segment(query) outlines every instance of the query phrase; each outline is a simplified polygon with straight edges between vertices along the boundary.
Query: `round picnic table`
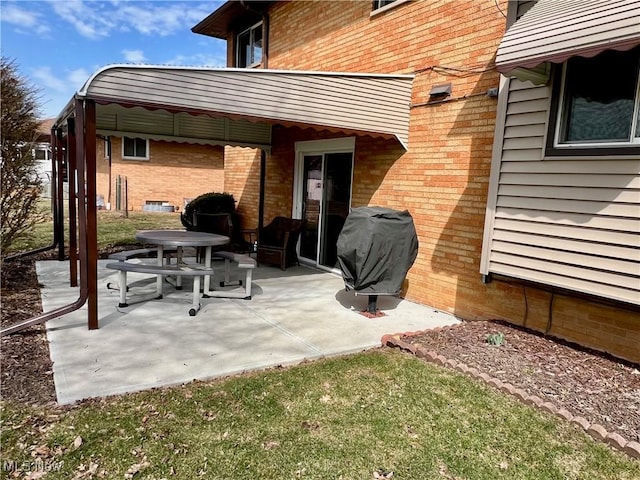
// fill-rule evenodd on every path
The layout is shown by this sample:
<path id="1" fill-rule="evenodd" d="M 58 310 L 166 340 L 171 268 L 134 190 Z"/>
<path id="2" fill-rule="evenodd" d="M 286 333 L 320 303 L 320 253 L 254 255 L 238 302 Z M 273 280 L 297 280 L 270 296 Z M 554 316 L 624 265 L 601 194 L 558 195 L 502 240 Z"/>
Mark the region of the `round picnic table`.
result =
<path id="1" fill-rule="evenodd" d="M 154 244 L 160 246 L 191 247 L 208 247 L 224 245 L 230 242 L 229 237 L 222 235 L 202 232 L 181 230 L 144 230 L 136 232 L 136 239 L 144 243 Z"/>
<path id="2" fill-rule="evenodd" d="M 159 266 L 163 265 L 164 252 L 163 249 L 169 246 L 178 248 L 178 264 L 181 260 L 183 247 L 205 247 L 205 263 L 206 267 L 210 268 L 212 263 L 212 247 L 223 245 L 230 243 L 230 238 L 226 236 L 203 232 L 180 230 L 145 230 L 136 232 L 136 239 L 146 244 L 152 244 L 157 246 L 157 261 Z M 161 296 L 162 290 L 163 276 L 158 274 L 157 285 L 157 290 Z M 204 292 L 209 291 L 211 277 L 208 275 L 204 277 Z M 178 276 L 176 288 L 181 288 L 181 280 Z"/>

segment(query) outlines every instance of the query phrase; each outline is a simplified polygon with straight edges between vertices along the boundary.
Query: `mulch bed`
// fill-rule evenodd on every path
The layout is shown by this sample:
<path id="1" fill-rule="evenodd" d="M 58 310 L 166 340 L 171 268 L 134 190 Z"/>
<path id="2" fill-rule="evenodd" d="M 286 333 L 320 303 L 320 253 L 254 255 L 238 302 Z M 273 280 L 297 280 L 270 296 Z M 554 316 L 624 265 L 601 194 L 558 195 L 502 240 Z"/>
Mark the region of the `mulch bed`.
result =
<path id="1" fill-rule="evenodd" d="M 500 322 L 464 322 L 458 326 L 437 331 L 428 331 L 400 337 L 401 342 L 427 350 L 472 367 L 565 409 L 622 436 L 628 441 L 640 442 L 640 366 L 622 361 Z M 42 326 L 36 326 L 19 333 L 2 338 L 0 395 L 3 399 L 29 404 L 55 404 L 55 390 L 47 340 Z M 4 264 L 1 272 L 2 288 L 1 322 L 3 327 L 29 318 L 42 312 L 39 288 L 34 265 L 35 260 L 55 258 L 54 252 L 50 252 L 26 259 L 14 260 Z M 487 342 L 487 335 L 501 333 L 505 336 L 502 345 L 492 345 Z M 101 252 L 101 257 L 108 256 L 114 249 Z"/>
<path id="2" fill-rule="evenodd" d="M 430 351 L 488 374 L 504 383 L 508 383 L 560 408 L 565 408 L 574 416 L 581 416 L 591 424 L 601 424 L 607 431 L 617 433 L 629 441 L 640 442 L 640 366 L 619 360 L 610 356 L 502 322 L 465 322 L 451 328 L 400 336 L 400 341 L 413 347 L 418 347 L 423 351 Z M 491 344 L 488 339 L 499 338 L 500 334 L 504 336 L 500 345 Z"/>

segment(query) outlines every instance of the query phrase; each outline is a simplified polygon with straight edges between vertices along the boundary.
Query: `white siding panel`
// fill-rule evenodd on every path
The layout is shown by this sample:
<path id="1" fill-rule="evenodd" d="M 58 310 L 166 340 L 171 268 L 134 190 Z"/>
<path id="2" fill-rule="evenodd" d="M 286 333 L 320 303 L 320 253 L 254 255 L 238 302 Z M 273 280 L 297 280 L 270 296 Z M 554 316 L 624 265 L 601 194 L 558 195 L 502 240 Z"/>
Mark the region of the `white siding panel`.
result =
<path id="1" fill-rule="evenodd" d="M 501 235 L 501 232 L 513 232 L 526 234 L 530 233 L 543 237 L 556 237 L 566 239 L 578 239 L 583 242 L 591 242 L 596 250 L 603 246 L 607 248 L 618 245 L 626 247 L 640 248 L 640 239 L 636 233 L 593 228 L 586 228 L 582 225 L 571 225 L 555 223 L 548 223 L 536 221 L 522 221 L 501 217 L 495 219 L 495 236 Z"/>
<path id="2" fill-rule="evenodd" d="M 539 232 L 535 234 L 496 229 L 494 236 L 494 240 L 496 243 L 493 248 L 497 251 L 519 251 L 520 245 L 527 246 L 534 246 L 568 252 L 574 252 L 594 256 L 609 258 L 614 258 L 636 262 L 632 272 L 636 274 L 640 273 L 640 249 L 617 245 L 608 245 L 601 243 L 603 239 L 603 231 L 599 231 L 600 237 L 597 243 L 583 239 L 578 240 L 552 236 L 545 232 Z M 501 241 L 507 244 L 514 244 L 517 245 L 510 249 L 501 248 L 498 244 Z"/>
<path id="3" fill-rule="evenodd" d="M 528 188 L 523 188 L 519 185 L 510 185 L 504 184 L 499 187 L 498 196 L 505 196 L 556 199 L 569 199 L 633 204 L 637 202 L 640 197 L 640 190 L 636 189 L 590 188 L 584 188 L 569 186 L 532 186 Z"/>
<path id="4" fill-rule="evenodd" d="M 511 162 L 527 162 L 542 159 L 542 152 L 540 148 L 535 148 L 533 149 L 504 150 L 503 155 L 503 160 Z"/>
<path id="5" fill-rule="evenodd" d="M 504 150 L 519 150 L 532 149 L 541 150 L 544 145 L 544 141 L 543 137 L 539 136 L 534 136 L 533 135 L 526 137 L 515 138 L 509 139 L 505 139 L 503 146 Z M 540 158 L 541 154 L 537 154 L 536 157 Z"/>
<path id="6" fill-rule="evenodd" d="M 636 235 L 640 235 L 640 221 L 636 218 L 621 218 L 587 214 L 545 211 L 531 209 L 511 208 L 502 207 L 497 210 L 495 216 L 499 218 L 532 222 L 538 222 L 589 228 L 605 229 L 626 232 L 632 232 Z"/>
<path id="7" fill-rule="evenodd" d="M 518 126 L 523 125 L 525 126 L 537 124 L 545 124 L 546 122 L 547 116 L 546 112 L 537 112 L 525 114 L 517 115 L 510 115 L 508 111 L 508 114 L 505 125 L 508 127 L 511 126 Z"/>
<path id="8" fill-rule="evenodd" d="M 519 173 L 502 173 L 500 177 L 501 184 L 524 185 L 547 185 L 589 187 L 603 187 L 604 174 L 599 175 L 595 174 L 582 174 L 560 173 L 549 175 L 549 174 L 517 172 Z M 610 184 L 611 188 L 634 189 L 640 188 L 640 178 L 637 177 L 625 176 L 609 175 Z M 506 151 L 503 158 L 508 156 Z M 510 162 L 513 166 L 516 162 Z"/>
<path id="9" fill-rule="evenodd" d="M 513 126 L 505 128 L 504 135 L 504 139 L 516 138 L 520 138 L 528 136 L 528 135 L 542 137 L 546 134 L 546 124 L 535 124 L 533 125 L 529 125 Z"/>
<path id="10" fill-rule="evenodd" d="M 501 170 L 503 172 L 516 172 L 545 173 L 551 176 L 558 174 L 589 174 L 613 176 L 626 176 L 615 180 L 615 185 L 623 186 L 627 182 L 632 183 L 633 179 L 637 178 L 640 168 L 640 159 L 628 160 L 596 159 L 595 161 L 592 157 L 578 160 L 552 160 L 541 162 L 533 162 L 528 165 L 503 163 Z M 604 180 L 602 186 L 606 183 Z"/>
<path id="11" fill-rule="evenodd" d="M 608 202 L 600 202 L 579 200 L 557 199 L 538 198 L 503 196 L 498 196 L 498 208 L 527 209 L 534 209 L 544 212 L 564 212 L 603 216 L 611 216 L 633 218 L 638 212 L 638 205 L 622 203 Z"/>
<path id="12" fill-rule="evenodd" d="M 553 259 L 539 259 L 526 257 L 519 255 L 512 255 L 500 252 L 496 252 L 492 257 L 492 262 L 499 263 L 505 265 L 510 265 L 533 271 L 544 272 L 555 275 L 558 277 L 568 277 L 592 282 L 596 284 L 604 284 L 611 285 L 632 290 L 634 287 L 640 289 L 640 277 L 623 275 L 595 269 L 591 269 L 586 266 L 576 264 L 570 265 L 554 262 Z"/>
<path id="13" fill-rule="evenodd" d="M 516 103 L 510 103 L 508 109 L 507 114 L 510 115 L 523 113 L 544 112 L 548 105 L 548 99 L 536 99 L 534 100 L 524 101 Z M 545 114 L 544 120 L 546 120 L 546 116 Z"/>
<path id="14" fill-rule="evenodd" d="M 626 278 L 617 279 L 615 274 L 622 273 L 640 278 L 640 262 L 637 250 L 628 249 L 627 253 L 634 256 L 621 259 L 613 257 L 605 257 L 608 248 L 603 247 L 596 253 L 579 253 L 558 249 L 553 249 L 542 246 L 535 246 L 501 241 L 494 238 L 493 248 L 495 253 L 502 253 L 506 255 L 515 255 L 522 258 L 520 266 L 530 261 L 541 262 L 551 262 L 566 265 L 576 265 L 593 270 L 598 270 L 598 273 L 607 272 L 614 272 L 613 276 L 609 277 L 610 282 L 621 282 L 622 287 L 627 284 Z M 570 243 L 566 242 L 562 244 L 563 248 L 569 247 Z M 492 257 L 497 261 L 497 256 Z"/>

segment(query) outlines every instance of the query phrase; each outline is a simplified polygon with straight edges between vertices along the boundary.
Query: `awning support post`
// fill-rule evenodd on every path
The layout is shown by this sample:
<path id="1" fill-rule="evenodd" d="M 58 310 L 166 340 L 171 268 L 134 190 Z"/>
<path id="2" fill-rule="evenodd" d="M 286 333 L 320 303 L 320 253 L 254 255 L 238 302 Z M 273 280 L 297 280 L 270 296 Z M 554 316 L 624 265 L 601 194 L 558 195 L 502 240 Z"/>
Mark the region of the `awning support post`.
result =
<path id="1" fill-rule="evenodd" d="M 264 212 L 265 190 L 266 168 L 266 154 L 265 150 L 261 149 L 260 152 L 260 171 L 259 194 L 258 219 L 258 231 L 261 231 L 264 225 Z"/>
<path id="2" fill-rule="evenodd" d="M 77 203 L 78 199 L 77 192 L 77 184 L 80 180 L 76 174 L 78 166 L 77 153 L 80 150 L 78 146 L 78 140 L 81 136 L 80 126 L 76 124 L 75 118 L 70 118 L 67 120 L 68 130 L 68 147 L 67 166 L 68 186 L 69 233 L 69 260 L 70 284 L 73 288 L 78 286 L 78 256 L 77 223 Z"/>
<path id="3" fill-rule="evenodd" d="M 88 326 L 90 330 L 98 328 L 98 304 L 97 281 L 98 274 L 97 267 L 98 252 L 97 243 L 97 194 L 96 179 L 97 171 L 96 148 L 96 106 L 94 100 L 85 100 L 85 126 L 84 130 L 86 171 L 85 170 L 87 215 L 86 224 L 87 259 L 88 299 Z"/>

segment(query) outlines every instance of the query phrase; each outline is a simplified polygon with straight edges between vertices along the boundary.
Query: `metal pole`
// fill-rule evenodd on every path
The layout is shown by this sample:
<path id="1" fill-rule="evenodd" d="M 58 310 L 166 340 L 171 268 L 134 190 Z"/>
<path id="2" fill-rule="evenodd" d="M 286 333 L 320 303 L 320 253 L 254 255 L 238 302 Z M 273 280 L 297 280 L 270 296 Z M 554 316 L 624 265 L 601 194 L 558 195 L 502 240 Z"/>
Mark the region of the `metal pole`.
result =
<path id="1" fill-rule="evenodd" d="M 76 119 L 68 118 L 68 142 L 67 173 L 69 189 L 68 197 L 69 211 L 69 255 L 70 285 L 74 287 L 78 286 L 78 246 L 77 223 L 77 182 L 82 181 L 76 174 L 78 167 L 77 153 L 81 151 L 78 142 L 82 135 L 82 125 L 76 123 Z"/>
<path id="2" fill-rule="evenodd" d="M 261 150 L 260 161 L 260 172 L 259 195 L 258 218 L 258 231 L 260 232 L 264 225 L 264 210 L 265 192 L 266 170 L 266 152 L 263 150 Z"/>
<path id="3" fill-rule="evenodd" d="M 121 183 L 122 183 L 120 174 L 118 175 L 116 179 L 116 210 L 119 211 L 121 210 L 121 187 L 122 187 Z"/>

